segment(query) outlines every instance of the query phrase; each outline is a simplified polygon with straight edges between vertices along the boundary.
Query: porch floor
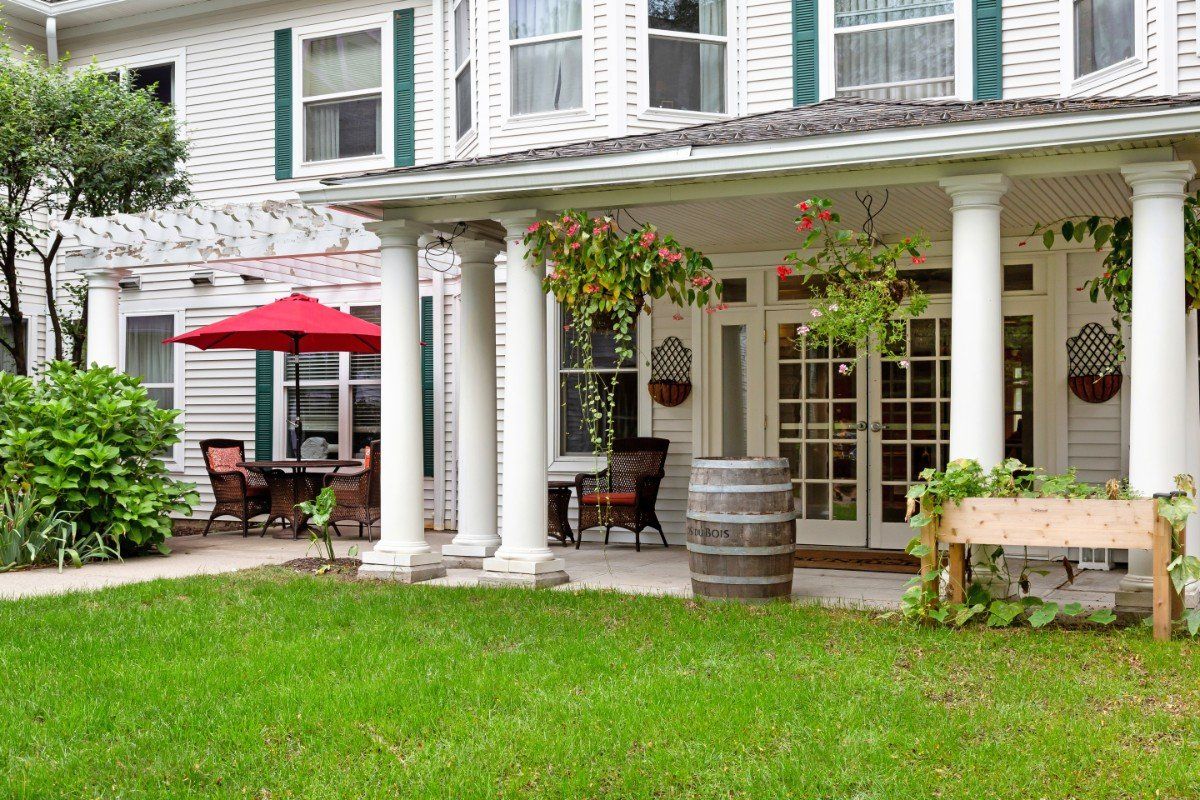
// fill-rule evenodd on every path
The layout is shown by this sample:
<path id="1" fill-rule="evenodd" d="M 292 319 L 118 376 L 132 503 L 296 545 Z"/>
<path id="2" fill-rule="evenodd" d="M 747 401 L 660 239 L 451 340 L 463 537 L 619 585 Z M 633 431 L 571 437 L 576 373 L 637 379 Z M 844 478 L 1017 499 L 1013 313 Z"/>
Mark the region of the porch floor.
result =
<path id="1" fill-rule="evenodd" d="M 281 563 L 304 556 L 311 550 L 308 542 L 219 533 L 208 537 L 186 536 L 170 539 L 170 557 L 145 556 L 118 563 L 91 564 L 81 569 L 44 569 L 0 575 L 0 599 L 91 590 L 121 584 L 202 574 L 212 574 Z M 641 552 L 626 544 L 603 545 L 585 540 L 580 550 L 552 545 L 555 554 L 565 559 L 570 582 L 556 590 L 605 589 L 641 594 L 691 595 L 687 553 L 682 545 L 663 546 L 645 543 Z M 895 607 L 909 575 L 852 571 L 796 569 L 792 596 L 829 605 L 880 608 Z M 1067 586 L 1061 566 L 1047 563 L 1048 576 L 1033 576 L 1033 594 L 1062 603 L 1079 602 L 1086 606 L 1111 607 L 1123 571 L 1087 571 L 1077 575 L 1074 583 Z M 479 575 L 478 569 L 450 569 L 446 577 L 429 582 L 434 585 L 474 585 Z M 355 544 L 361 551 L 370 546 L 365 540 L 338 539 L 335 550 L 342 556 Z M 429 542 L 437 549 L 451 540 L 453 532 L 429 532 Z"/>

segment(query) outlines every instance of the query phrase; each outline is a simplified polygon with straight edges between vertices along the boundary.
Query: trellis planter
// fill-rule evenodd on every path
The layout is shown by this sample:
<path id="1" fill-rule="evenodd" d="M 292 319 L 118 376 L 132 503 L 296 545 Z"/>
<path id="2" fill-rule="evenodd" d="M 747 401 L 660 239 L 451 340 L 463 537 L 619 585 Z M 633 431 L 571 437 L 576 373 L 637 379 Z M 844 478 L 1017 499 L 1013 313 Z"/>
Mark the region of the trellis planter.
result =
<path id="1" fill-rule="evenodd" d="M 939 564 L 938 548 L 941 543 L 948 545 L 950 599 L 954 602 L 963 602 L 967 546 L 977 544 L 1010 546 L 1150 549 L 1152 556 L 1154 638 L 1170 638 L 1172 620 L 1182 615 L 1182 598 L 1175 590 L 1168 573 L 1168 566 L 1178 553 L 1169 521 L 1158 515 L 1155 499 L 1115 500 L 1093 499 L 1088 500 L 1005 498 L 974 498 L 947 505 L 939 521 L 922 528 L 921 540 L 931 551 L 922 558 L 922 574 L 927 574 Z M 926 583 L 927 590 L 938 591 L 938 579 Z"/>

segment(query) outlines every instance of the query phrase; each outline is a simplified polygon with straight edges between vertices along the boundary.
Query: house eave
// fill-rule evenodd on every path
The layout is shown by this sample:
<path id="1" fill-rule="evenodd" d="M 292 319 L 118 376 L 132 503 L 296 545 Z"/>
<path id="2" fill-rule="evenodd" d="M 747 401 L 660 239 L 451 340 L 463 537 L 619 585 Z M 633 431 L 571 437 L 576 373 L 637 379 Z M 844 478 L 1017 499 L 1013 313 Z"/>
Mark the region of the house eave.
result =
<path id="1" fill-rule="evenodd" d="M 1200 128 L 1200 107 L 1195 106 L 1050 114 L 1040 117 L 963 122 L 902 129 L 895 128 L 735 144 L 672 147 L 656 151 L 541 159 L 490 165 L 472 165 L 331 179 L 322 188 L 301 192 L 302 202 L 313 204 L 354 205 L 359 208 L 421 206 L 455 202 L 524 197 L 590 189 L 682 184 L 738 178 L 778 176 L 1067 152 L 1090 147 L 1102 149 L 1146 145 L 1193 136 Z"/>

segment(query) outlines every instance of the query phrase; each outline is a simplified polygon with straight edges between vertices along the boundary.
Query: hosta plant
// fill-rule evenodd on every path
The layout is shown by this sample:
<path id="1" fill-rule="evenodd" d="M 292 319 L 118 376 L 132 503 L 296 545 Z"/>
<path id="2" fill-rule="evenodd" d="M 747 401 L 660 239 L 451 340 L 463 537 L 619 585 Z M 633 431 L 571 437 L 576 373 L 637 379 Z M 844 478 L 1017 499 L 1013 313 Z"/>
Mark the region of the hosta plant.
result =
<path id="1" fill-rule="evenodd" d="M 907 320 L 919 317 L 928 307 L 928 296 L 897 267 L 903 260 L 917 266 L 926 260 L 922 252 L 931 242 L 922 234 L 907 236 L 889 245 L 876 236 L 870 226 L 864 230 L 847 229 L 828 198 L 812 197 L 797 204 L 796 230 L 803 237 L 800 249 L 789 253 L 777 270 L 782 281 L 795 273 L 810 289 L 814 303 L 809 320 L 796 330 L 801 347 L 805 339 L 830 343 L 854 354 L 838 368 L 849 373 L 872 346 L 885 358 L 900 359 L 905 350 Z"/>
<path id="2" fill-rule="evenodd" d="M 637 314 L 650 312 L 652 303 L 665 298 L 680 308 L 698 307 L 710 313 L 723 309 L 721 284 L 713 276 L 711 262 L 704 255 L 647 224 L 625 231 L 613 216 L 594 216 L 574 209 L 530 225 L 524 241 L 535 264 L 550 264 L 542 287 L 558 301 L 564 312 L 573 357 L 583 374 L 580 384 L 583 425 L 596 455 L 610 453 L 615 421 L 616 382 L 596 372 L 593 356 L 593 339 L 598 332 L 612 332 L 618 369 L 635 358 L 634 336 Z"/>

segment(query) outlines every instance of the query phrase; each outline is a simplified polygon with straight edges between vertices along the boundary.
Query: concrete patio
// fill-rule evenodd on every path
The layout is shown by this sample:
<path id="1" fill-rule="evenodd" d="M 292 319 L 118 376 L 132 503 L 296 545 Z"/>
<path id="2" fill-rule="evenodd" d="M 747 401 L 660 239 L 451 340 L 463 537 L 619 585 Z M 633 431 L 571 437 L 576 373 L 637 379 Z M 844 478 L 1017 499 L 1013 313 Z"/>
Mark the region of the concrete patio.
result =
<path id="1" fill-rule="evenodd" d="M 0 575 L 0 597 L 5 599 L 99 589 L 128 583 L 226 572 L 278 564 L 312 554 L 309 542 L 222 533 L 208 536 L 183 536 L 170 539 L 171 556 L 143 556 L 123 562 L 93 564 L 77 569 L 41 569 Z M 665 549 L 649 544 L 639 553 L 629 544 L 603 545 L 586 541 L 581 549 L 553 547 L 555 554 L 565 558 L 571 581 L 557 590 L 608 589 L 631 593 L 691 596 L 687 551 L 679 545 Z M 836 570 L 805 569 L 794 572 L 793 597 L 833 605 L 878 608 L 894 607 L 907 581 L 907 575 Z M 1067 586 L 1061 566 L 1046 563 L 1047 576 L 1033 576 L 1033 594 L 1062 603 L 1079 602 L 1087 606 L 1111 607 L 1122 571 L 1086 571 L 1078 575 L 1074 583 Z M 428 582 L 432 585 L 473 586 L 481 572 L 471 569 L 449 569 L 446 577 Z M 346 555 L 355 544 L 362 552 L 366 541 L 342 538 L 334 543 L 338 555 Z M 429 532 L 429 543 L 439 548 L 453 538 L 450 532 Z"/>

